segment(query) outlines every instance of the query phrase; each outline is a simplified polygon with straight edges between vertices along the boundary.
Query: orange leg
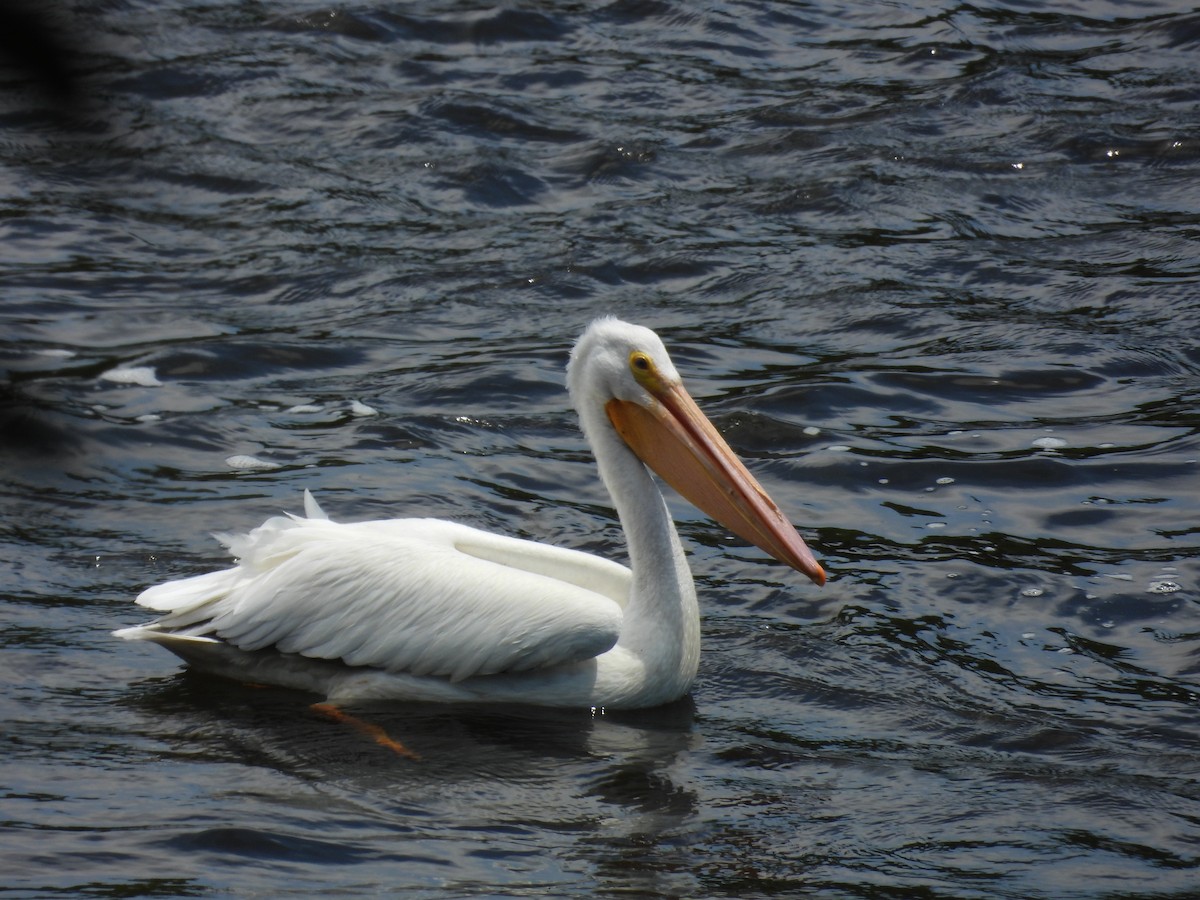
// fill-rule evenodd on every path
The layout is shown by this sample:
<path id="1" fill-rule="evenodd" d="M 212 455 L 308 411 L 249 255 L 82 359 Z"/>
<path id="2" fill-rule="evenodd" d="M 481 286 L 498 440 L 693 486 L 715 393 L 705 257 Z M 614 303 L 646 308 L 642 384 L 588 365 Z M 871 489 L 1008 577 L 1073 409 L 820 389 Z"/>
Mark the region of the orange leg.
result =
<path id="1" fill-rule="evenodd" d="M 311 705 L 310 709 L 337 722 L 346 724 L 371 737 L 375 742 L 400 756 L 414 760 L 419 760 L 420 756 L 400 742 L 393 739 L 380 727 L 345 712 L 333 704 L 329 703 L 318 703 Z"/>

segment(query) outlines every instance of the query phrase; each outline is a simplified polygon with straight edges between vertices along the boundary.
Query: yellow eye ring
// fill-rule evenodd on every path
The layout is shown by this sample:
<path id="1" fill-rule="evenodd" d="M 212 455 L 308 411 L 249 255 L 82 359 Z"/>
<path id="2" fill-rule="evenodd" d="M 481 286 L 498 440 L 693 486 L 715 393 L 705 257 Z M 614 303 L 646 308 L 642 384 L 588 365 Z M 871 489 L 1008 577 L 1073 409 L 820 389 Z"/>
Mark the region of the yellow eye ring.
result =
<path id="1" fill-rule="evenodd" d="M 647 352 L 639 350 L 633 350 L 629 356 L 629 362 L 630 370 L 635 379 L 640 385 L 653 394 L 659 393 L 664 387 L 664 381 L 654 361 Z"/>

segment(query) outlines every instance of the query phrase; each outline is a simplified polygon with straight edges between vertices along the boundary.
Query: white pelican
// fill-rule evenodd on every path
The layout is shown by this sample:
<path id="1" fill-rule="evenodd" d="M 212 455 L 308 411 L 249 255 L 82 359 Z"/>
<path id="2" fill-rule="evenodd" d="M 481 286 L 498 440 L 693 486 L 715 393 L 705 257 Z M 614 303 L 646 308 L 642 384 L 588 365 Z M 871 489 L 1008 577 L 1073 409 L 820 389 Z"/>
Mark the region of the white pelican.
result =
<path id="1" fill-rule="evenodd" d="M 437 701 L 516 702 L 549 706 L 639 708 L 671 702 L 687 693 L 699 668 L 700 620 L 693 580 L 665 501 L 645 466 L 651 467 L 694 504 L 734 532 L 821 585 L 826 575 L 804 542 L 689 396 L 658 335 L 645 328 L 606 317 L 593 322 L 576 342 L 568 365 L 568 388 L 627 538 L 630 567 L 575 551 L 431 519 L 399 519 L 343 524 L 330 521 L 306 490 L 305 517 L 274 517 L 246 535 L 218 535 L 239 562 L 233 567 L 145 589 L 136 602 L 163 614 L 155 622 L 115 632 L 119 637 L 159 643 L 202 671 L 325 694 L 330 701 L 385 698 Z"/>

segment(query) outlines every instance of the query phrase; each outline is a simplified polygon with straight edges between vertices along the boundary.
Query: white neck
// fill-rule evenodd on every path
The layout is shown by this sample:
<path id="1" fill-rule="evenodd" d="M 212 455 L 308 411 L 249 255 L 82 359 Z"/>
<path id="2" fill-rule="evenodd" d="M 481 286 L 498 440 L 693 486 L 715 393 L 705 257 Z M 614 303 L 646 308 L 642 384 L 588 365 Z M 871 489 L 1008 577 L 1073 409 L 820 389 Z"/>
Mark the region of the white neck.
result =
<path id="1" fill-rule="evenodd" d="M 601 406 L 579 410 L 584 431 L 591 444 L 600 474 L 611 496 L 626 537 L 633 582 L 618 644 L 642 660 L 649 678 L 692 682 L 698 666 L 700 645 L 699 612 L 693 580 L 668 507 L 649 471 L 616 433 Z"/>

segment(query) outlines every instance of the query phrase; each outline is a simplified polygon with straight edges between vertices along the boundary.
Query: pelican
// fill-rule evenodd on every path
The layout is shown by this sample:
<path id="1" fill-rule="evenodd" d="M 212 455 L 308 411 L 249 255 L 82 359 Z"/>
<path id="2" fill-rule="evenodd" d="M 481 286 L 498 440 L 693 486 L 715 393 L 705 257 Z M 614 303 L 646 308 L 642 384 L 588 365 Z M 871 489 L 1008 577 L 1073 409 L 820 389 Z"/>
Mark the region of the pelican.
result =
<path id="1" fill-rule="evenodd" d="M 517 703 L 561 707 L 628 709 L 663 705 L 687 694 L 698 671 L 701 621 L 693 580 L 668 508 L 647 467 L 716 521 L 822 586 L 826 574 L 797 532 L 689 396 L 659 337 L 649 329 L 608 317 L 591 322 L 572 350 L 567 369 L 568 389 L 627 539 L 629 567 L 574 550 L 493 534 L 452 522 L 423 518 L 333 523 L 306 490 L 304 516 L 275 516 L 245 535 L 216 535 L 238 561 L 234 567 L 161 584 L 142 591 L 136 603 L 162 614 L 150 623 L 116 631 L 119 637 L 161 644 L 198 670 L 322 694 L 331 702 L 388 699 L 445 702 Z"/>

